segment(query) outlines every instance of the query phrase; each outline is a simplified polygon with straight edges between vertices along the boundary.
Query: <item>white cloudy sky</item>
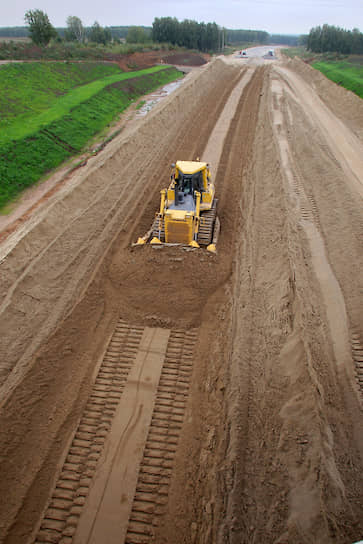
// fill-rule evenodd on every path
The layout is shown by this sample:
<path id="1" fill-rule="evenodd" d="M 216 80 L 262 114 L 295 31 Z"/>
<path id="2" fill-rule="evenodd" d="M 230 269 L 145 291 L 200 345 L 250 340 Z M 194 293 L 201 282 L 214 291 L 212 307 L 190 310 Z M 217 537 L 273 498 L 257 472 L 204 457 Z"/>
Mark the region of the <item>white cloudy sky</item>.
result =
<path id="1" fill-rule="evenodd" d="M 151 26 L 155 17 L 172 16 L 180 20 L 187 19 L 215 23 L 228 28 L 237 28 L 266 30 L 270 33 L 285 33 L 293 34 L 308 33 L 311 27 L 326 23 L 349 29 L 358 28 L 363 32 L 363 0 L 199 0 L 97 0 L 11 0 L 0 0 L 0 26 L 24 26 L 24 12 L 29 9 L 41 9 L 47 13 L 53 26 L 65 26 L 66 16 L 73 15 L 80 17 L 85 26 L 91 26 L 96 19 L 102 26 L 123 25 L 142 25 Z"/>

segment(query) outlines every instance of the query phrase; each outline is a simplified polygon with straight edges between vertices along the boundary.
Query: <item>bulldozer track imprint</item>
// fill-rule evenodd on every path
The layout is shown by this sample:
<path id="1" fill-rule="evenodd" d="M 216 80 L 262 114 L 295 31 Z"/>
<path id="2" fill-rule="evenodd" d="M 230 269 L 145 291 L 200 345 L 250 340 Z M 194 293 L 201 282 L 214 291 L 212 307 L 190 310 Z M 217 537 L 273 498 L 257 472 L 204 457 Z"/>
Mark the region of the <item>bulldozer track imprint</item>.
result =
<path id="1" fill-rule="evenodd" d="M 154 410 L 148 435 L 141 466 L 125 542 L 129 544 L 147 544 L 153 535 L 154 527 L 158 525 L 158 518 L 164 511 L 167 500 L 168 490 L 179 435 L 183 421 L 183 416 L 188 396 L 190 378 L 192 369 L 192 361 L 193 347 L 196 340 L 196 331 L 192 330 L 188 332 L 180 331 L 171 332 L 158 388 Z"/>
<path id="2" fill-rule="evenodd" d="M 128 326 L 121 318 L 112 336 L 84 411 L 74 436 L 33 544 L 49 543 L 70 544 L 76 542 L 93 542 L 93 527 L 97 520 L 92 520 L 90 531 L 88 521 L 84 519 L 81 533 L 77 534 L 82 513 L 91 493 L 97 471 L 104 465 L 102 457 L 109 435 L 115 431 L 112 427 L 130 372 L 141 349 L 141 343 L 146 331 L 161 331 L 161 329 Z M 148 542 L 167 501 L 169 483 L 188 396 L 193 350 L 196 339 L 196 330 L 186 331 L 164 331 L 167 343 L 150 424 L 143 453 L 135 492 L 131 501 L 129 522 L 120 532 L 124 538 L 119 542 L 135 543 Z M 102 517 L 101 506 L 97 510 L 97 516 Z"/>
<path id="3" fill-rule="evenodd" d="M 289 119 L 288 109 L 281 104 L 281 110 L 278 109 L 279 102 L 277 97 L 280 97 L 280 102 L 287 88 L 279 82 L 275 82 L 272 97 L 274 106 L 273 111 L 274 122 L 278 133 L 277 137 L 282 155 L 284 156 L 284 162 L 286 169 L 286 174 L 293 193 L 295 196 L 300 215 L 302 220 L 314 223 L 318 230 L 320 227 L 320 223 L 318 209 L 314 198 L 312 194 L 308 194 L 304 188 L 303 180 L 303 176 L 300 170 L 297 162 L 294 158 L 291 149 L 293 148 L 292 137 L 292 126 Z M 285 120 L 285 125 L 277 121 Z M 286 129 L 285 126 L 290 128 L 290 130 Z"/>
<path id="4" fill-rule="evenodd" d="M 102 449 L 110 429 L 112 420 L 126 382 L 129 371 L 134 361 L 139 346 L 143 331 L 143 327 L 130 327 L 120 320 L 113 334 L 101 365 L 91 393 L 73 439 L 47 509 L 34 544 L 47 543 L 56 543 L 62 540 L 62 544 L 71 543 L 93 478 Z"/>
<path id="5" fill-rule="evenodd" d="M 363 346 L 361 342 L 359 334 L 353 333 L 351 337 L 352 352 L 352 356 L 355 364 L 357 381 L 359 387 L 363 396 Z"/>

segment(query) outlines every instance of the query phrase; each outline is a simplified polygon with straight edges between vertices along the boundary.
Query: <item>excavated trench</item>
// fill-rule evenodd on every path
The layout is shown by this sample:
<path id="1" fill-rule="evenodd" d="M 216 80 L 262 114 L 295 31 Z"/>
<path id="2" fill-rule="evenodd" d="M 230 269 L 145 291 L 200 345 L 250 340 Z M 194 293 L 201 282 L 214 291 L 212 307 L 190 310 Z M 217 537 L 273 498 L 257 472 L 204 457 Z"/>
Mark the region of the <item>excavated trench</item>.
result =
<path id="1" fill-rule="evenodd" d="M 363 263 L 358 239 L 361 226 L 354 172 L 349 174 L 326 136 L 322 103 L 310 103 L 316 92 L 299 82 L 302 73 L 307 86 L 313 78 L 293 62 L 281 73 L 279 68 L 229 65 L 218 60 L 186 83 L 124 140 L 117 141 L 66 191 L 20 239 L 9 240 L 3 251 L 1 291 L 2 375 L 3 380 L 0 419 L 1 466 L 0 495 L 6 498 L 1 510 L 0 542 L 97 543 L 102 541 L 138 543 L 331 542 L 354 542 L 362 534 L 362 447 L 359 376 L 354 374 L 363 335 L 357 273 Z M 239 84 L 240 94 L 231 111 L 215 177 L 222 226 L 217 255 L 178 249 L 131 248 L 131 242 L 150 227 L 171 162 L 178 158 L 192 159 L 199 155 L 211 162 L 220 155 L 210 136 Z M 358 148 L 363 145 L 354 125 L 340 113 Z M 331 301 L 339 293 L 344 308 L 337 328 L 337 309 Z"/>

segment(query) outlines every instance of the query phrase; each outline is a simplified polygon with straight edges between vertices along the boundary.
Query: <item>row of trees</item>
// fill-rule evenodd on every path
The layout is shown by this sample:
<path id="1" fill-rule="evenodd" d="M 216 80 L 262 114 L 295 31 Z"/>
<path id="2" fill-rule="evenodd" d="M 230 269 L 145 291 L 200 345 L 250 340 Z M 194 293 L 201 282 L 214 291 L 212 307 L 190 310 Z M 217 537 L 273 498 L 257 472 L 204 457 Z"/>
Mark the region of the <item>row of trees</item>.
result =
<path id="1" fill-rule="evenodd" d="M 139 26 L 141 27 L 129 26 L 111 26 L 104 29 L 110 32 L 113 40 L 127 40 L 130 33 L 130 40 L 136 34 L 134 29 L 138 29 L 135 43 L 141 43 L 140 38 L 141 36 L 139 30 L 143 33 L 142 39 L 145 35 L 151 41 L 151 27 Z M 55 29 L 58 35 L 68 41 L 78 41 L 79 34 L 77 30 L 74 32 L 74 25 L 82 29 L 82 38 L 87 41 L 87 37 L 91 31 L 91 27 L 84 27 L 82 22 L 78 17 L 70 16 L 67 20 L 67 27 L 56 27 Z M 24 26 L 19 26 L 15 27 L 0 27 L 0 37 L 13 38 L 24 38 L 29 37 L 29 28 Z"/>
<path id="2" fill-rule="evenodd" d="M 215 51 L 219 49 L 224 40 L 224 31 L 219 28 L 216 23 L 201 23 L 191 20 L 186 20 L 179 22 L 176 18 L 168 17 L 162 18 L 155 18 L 152 27 L 152 41 L 160 43 L 170 43 L 174 45 L 183 46 L 190 49 L 197 49 L 201 51 Z"/>
<path id="3" fill-rule="evenodd" d="M 356 28 L 351 31 L 325 24 L 325 25 L 312 28 L 307 38 L 307 48 L 311 51 L 316 53 L 331 52 L 336 52 L 344 54 L 363 54 L 363 34 Z"/>
<path id="4" fill-rule="evenodd" d="M 307 36 L 283 35 L 270 35 L 264 31 L 226 29 L 225 34 L 225 44 L 236 45 L 247 42 L 256 43 L 261 43 L 295 45 L 301 44 L 306 45 Z M 129 43 L 146 43 L 152 39 L 152 28 L 144 26 L 111 26 L 106 28 L 111 34 L 113 40 L 125 40 Z M 70 16 L 67 20 L 67 28 L 56 28 L 57 33 L 68 41 L 79 41 L 80 32 L 77 28 L 81 29 L 83 39 L 87 39 L 87 37 L 91 31 L 90 27 L 83 27 L 81 20 L 77 17 Z M 9 37 L 26 37 L 30 34 L 26 27 L 0 27 L 0 36 Z"/>
<path id="5" fill-rule="evenodd" d="M 27 28 L 23 26 L 17 26 L 15 27 L 1 27 L 0 30 L 0 37 L 11 38 L 23 38 L 28 37 L 29 33 L 29 32 Z"/>
<path id="6" fill-rule="evenodd" d="M 246 30 L 239 29 L 239 30 L 228 29 L 226 32 L 226 39 L 227 43 L 233 45 L 233 44 L 250 43 L 259 43 L 263 44 L 268 42 L 269 37 L 268 33 L 264 31 Z"/>
<path id="7" fill-rule="evenodd" d="M 151 30 L 144 27 L 138 26 L 133 26 L 131 27 L 130 27 L 127 33 L 126 38 L 127 43 L 135 43 L 144 44 L 151 41 Z"/>
<path id="8" fill-rule="evenodd" d="M 151 40 L 161 43 L 169 43 L 191 49 L 206 51 L 218 50 L 224 43 L 224 32 L 214 23 L 200 23 L 190 20 L 179 21 L 175 18 L 168 17 L 155 19 L 151 30 L 144 27 L 129 27 L 125 40 L 130 43 L 146 43 Z M 91 28 L 86 29 L 79 18 L 75 16 L 68 16 L 67 21 L 67 27 L 63 33 L 65 40 L 82 43 L 86 41 L 105 44 L 113 40 L 114 29 L 102 28 L 97 21 Z M 33 42 L 42 46 L 46 46 L 52 38 L 56 38 L 59 34 L 50 22 L 47 14 L 40 9 L 26 11 L 25 20 L 28 24 L 29 34 Z"/>
<path id="9" fill-rule="evenodd" d="M 283 43 L 294 46 L 298 41 L 306 46 L 310 50 L 317 53 L 328 52 L 336 52 L 344 54 L 363 54 L 363 35 L 358 29 L 348 30 L 328 25 L 318 26 L 311 29 L 308 36 L 270 36 L 266 31 L 242 30 L 230 30 L 222 29 L 215 23 L 199 23 L 193 20 L 185 20 L 180 22 L 175 18 L 169 17 L 155 18 L 151 29 L 147 27 L 118 27 L 104 28 L 96 21 L 91 28 L 85 28 L 81 20 L 75 16 L 68 16 L 67 21 L 67 29 L 60 29 L 59 34 L 64 36 L 64 40 L 82 43 L 86 41 L 105 44 L 122 35 L 130 43 L 146 43 L 152 41 L 159 43 L 169 43 L 179 46 L 202 51 L 216 51 L 221 49 L 226 42 L 230 45 L 244 43 Z M 44 46 L 52 39 L 60 36 L 50 22 L 47 14 L 40 9 L 26 11 L 25 17 L 30 37 L 34 43 Z"/>
<path id="10" fill-rule="evenodd" d="M 87 29 L 83 25 L 82 20 L 75 16 L 69 16 L 67 19 L 67 27 L 64 32 L 64 38 L 68 41 L 73 41 L 83 43 L 87 40 L 91 42 L 105 44 L 112 41 L 112 35 L 109 28 L 104 28 L 96 21 L 93 26 Z M 29 35 L 34 43 L 41 46 L 46 46 L 52 38 L 57 38 L 58 34 L 56 30 L 52 25 L 47 14 L 41 10 L 37 9 L 33 10 L 28 10 L 25 14 L 25 20 L 28 25 Z"/>
<path id="11" fill-rule="evenodd" d="M 303 45 L 303 41 L 304 37 L 303 35 L 287 35 L 277 34 L 273 34 L 269 36 L 269 40 L 268 43 L 272 45 L 285 45 L 292 46 Z"/>

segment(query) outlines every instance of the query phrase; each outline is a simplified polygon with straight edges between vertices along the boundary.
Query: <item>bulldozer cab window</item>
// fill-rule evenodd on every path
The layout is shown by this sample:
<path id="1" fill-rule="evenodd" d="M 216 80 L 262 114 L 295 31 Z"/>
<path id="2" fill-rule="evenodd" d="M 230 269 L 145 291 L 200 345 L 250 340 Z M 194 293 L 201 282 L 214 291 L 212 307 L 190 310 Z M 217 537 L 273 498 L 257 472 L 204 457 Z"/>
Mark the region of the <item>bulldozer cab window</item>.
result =
<path id="1" fill-rule="evenodd" d="M 192 194 L 193 190 L 192 185 L 192 180 L 189 178 L 188 178 L 184 180 L 184 193 L 187 194 Z"/>
<path id="2" fill-rule="evenodd" d="M 204 189 L 203 182 L 203 176 L 202 172 L 198 172 L 194 174 L 180 174 L 178 178 L 174 179 L 177 185 L 179 191 L 183 191 L 185 194 L 189 194 L 193 195 L 195 191 L 200 191 L 201 193 Z"/>
<path id="3" fill-rule="evenodd" d="M 196 176 L 196 190 L 201 191 L 204 189 L 203 182 L 203 176 L 202 172 L 198 172 L 198 174 Z"/>

